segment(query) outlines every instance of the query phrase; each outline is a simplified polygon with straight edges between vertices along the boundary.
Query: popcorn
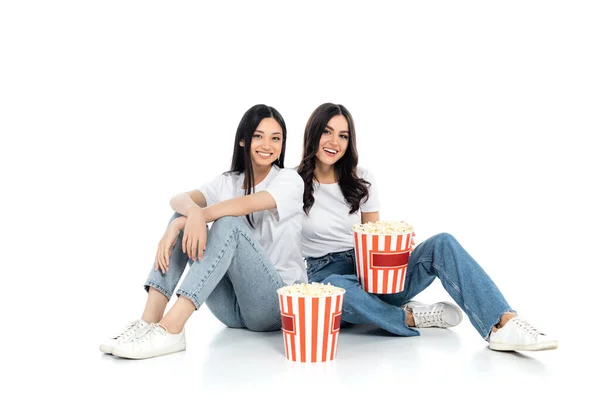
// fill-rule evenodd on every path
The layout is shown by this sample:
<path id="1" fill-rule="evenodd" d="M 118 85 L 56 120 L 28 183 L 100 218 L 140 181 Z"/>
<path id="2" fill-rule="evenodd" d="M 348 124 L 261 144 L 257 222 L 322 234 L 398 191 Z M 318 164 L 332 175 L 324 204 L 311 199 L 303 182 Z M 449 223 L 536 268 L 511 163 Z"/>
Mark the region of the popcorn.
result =
<path id="1" fill-rule="evenodd" d="M 363 224 L 356 224 L 353 226 L 353 230 L 360 233 L 367 234 L 390 234 L 399 235 L 408 233 L 413 232 L 413 226 L 404 221 L 378 221 L 374 223 L 370 222 Z"/>
<path id="2" fill-rule="evenodd" d="M 278 293 L 284 295 L 298 296 L 311 297 L 323 297 L 332 296 L 340 294 L 345 293 L 344 289 L 334 286 L 329 283 L 326 285 L 322 283 L 313 282 L 309 284 L 306 283 L 289 285 L 290 286 L 285 286 L 277 290 Z"/>

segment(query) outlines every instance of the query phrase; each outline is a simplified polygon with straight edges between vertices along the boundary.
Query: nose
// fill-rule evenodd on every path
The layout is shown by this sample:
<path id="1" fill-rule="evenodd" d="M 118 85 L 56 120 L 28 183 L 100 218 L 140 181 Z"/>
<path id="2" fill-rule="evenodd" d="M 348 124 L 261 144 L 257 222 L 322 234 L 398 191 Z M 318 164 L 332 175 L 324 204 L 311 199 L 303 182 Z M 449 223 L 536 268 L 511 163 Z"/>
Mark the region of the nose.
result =
<path id="1" fill-rule="evenodd" d="M 330 137 L 330 142 L 333 144 L 337 145 L 338 141 L 338 137 L 336 135 L 332 135 L 331 139 Z"/>

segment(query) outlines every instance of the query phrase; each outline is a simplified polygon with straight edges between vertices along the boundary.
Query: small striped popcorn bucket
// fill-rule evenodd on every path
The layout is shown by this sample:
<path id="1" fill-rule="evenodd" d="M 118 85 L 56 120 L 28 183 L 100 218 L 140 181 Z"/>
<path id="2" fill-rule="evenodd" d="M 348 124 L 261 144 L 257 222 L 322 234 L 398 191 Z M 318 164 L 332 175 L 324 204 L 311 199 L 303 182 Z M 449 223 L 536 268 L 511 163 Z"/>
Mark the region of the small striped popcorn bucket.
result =
<path id="1" fill-rule="evenodd" d="M 336 356 L 338 339 L 341 321 L 343 297 L 346 290 L 337 287 L 338 294 L 322 296 L 311 296 L 285 293 L 285 288 L 280 288 L 278 291 L 286 358 L 291 361 L 306 363 L 318 363 L 332 361 Z"/>
<path id="2" fill-rule="evenodd" d="M 401 234 L 388 234 L 364 233 L 354 230 L 356 266 L 356 274 L 361 286 L 366 292 L 378 294 L 389 294 L 402 292 L 404 288 L 410 253 L 413 232 Z"/>

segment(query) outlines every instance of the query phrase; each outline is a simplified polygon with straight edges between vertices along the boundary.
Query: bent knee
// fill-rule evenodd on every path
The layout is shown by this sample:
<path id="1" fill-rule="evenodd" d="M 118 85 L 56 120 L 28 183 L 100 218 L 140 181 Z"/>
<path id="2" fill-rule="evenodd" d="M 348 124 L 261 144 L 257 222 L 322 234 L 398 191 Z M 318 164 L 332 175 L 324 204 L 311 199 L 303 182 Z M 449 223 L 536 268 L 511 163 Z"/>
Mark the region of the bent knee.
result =
<path id="1" fill-rule="evenodd" d="M 458 241 L 451 234 L 444 232 L 438 234 L 433 236 L 431 239 L 436 242 L 446 243 L 450 242 L 455 243 Z"/>
<path id="2" fill-rule="evenodd" d="M 246 228 L 246 224 L 244 222 L 243 217 L 224 216 L 214 221 L 210 230 L 213 234 L 217 232 L 227 232 L 244 229 Z"/>

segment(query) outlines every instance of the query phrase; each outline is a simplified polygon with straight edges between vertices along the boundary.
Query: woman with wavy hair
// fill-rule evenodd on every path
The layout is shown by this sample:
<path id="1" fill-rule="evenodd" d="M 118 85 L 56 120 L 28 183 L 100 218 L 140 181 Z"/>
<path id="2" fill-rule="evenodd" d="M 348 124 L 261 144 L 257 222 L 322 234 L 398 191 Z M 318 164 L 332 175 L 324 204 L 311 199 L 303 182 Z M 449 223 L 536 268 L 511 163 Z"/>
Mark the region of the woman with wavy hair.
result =
<path id="1" fill-rule="evenodd" d="M 558 344 L 516 314 L 489 276 L 450 234 L 441 233 L 426 240 L 414 248 L 409 260 L 404 291 L 394 294 L 370 294 L 362 289 L 355 274 L 355 260 L 352 225 L 359 223 L 375 222 L 379 220 L 379 205 L 376 180 L 372 173 L 358 166 L 358 154 L 356 146 L 356 133 L 352 116 L 343 105 L 326 103 L 318 107 L 310 117 L 305 128 L 303 154 L 298 170 L 304 182 L 303 206 L 305 214 L 302 231 L 302 252 L 306 261 L 309 281 L 328 283 L 345 289 L 342 319 L 345 323 L 362 324 L 374 324 L 394 334 L 402 336 L 416 336 L 420 334 L 415 328 L 439 327 L 446 328 L 455 326 L 462 321 L 462 309 L 469 317 L 472 324 L 493 350 L 544 350 L 556 348 Z M 414 301 L 414 297 L 428 287 L 436 277 L 460 308 L 448 302 L 440 302 L 429 305 Z"/>
<path id="2" fill-rule="evenodd" d="M 303 216 L 302 207 L 303 181 L 293 169 L 284 169 L 286 137 L 286 125 L 278 111 L 266 105 L 256 105 L 248 110 L 241 119 L 235 136 L 231 169 L 197 189 L 174 196 L 169 203 L 175 212 L 158 246 L 154 265 L 144 285 L 148 295 L 145 308 L 140 319 L 134 320 L 119 334 L 100 345 L 101 352 L 126 358 L 141 359 L 163 355 L 186 349 L 184 326 L 189 317 L 204 303 L 221 322 L 230 328 L 245 328 L 255 331 L 271 331 L 281 329 L 281 320 L 276 290 L 283 286 L 307 281 L 304 263 L 298 246 L 288 246 L 294 242 L 299 243 Z M 167 304 L 182 276 L 187 264 L 189 269 L 177 292 L 178 299 L 168 313 L 164 314 Z M 207 230 L 207 223 L 213 222 L 211 229 Z"/>

